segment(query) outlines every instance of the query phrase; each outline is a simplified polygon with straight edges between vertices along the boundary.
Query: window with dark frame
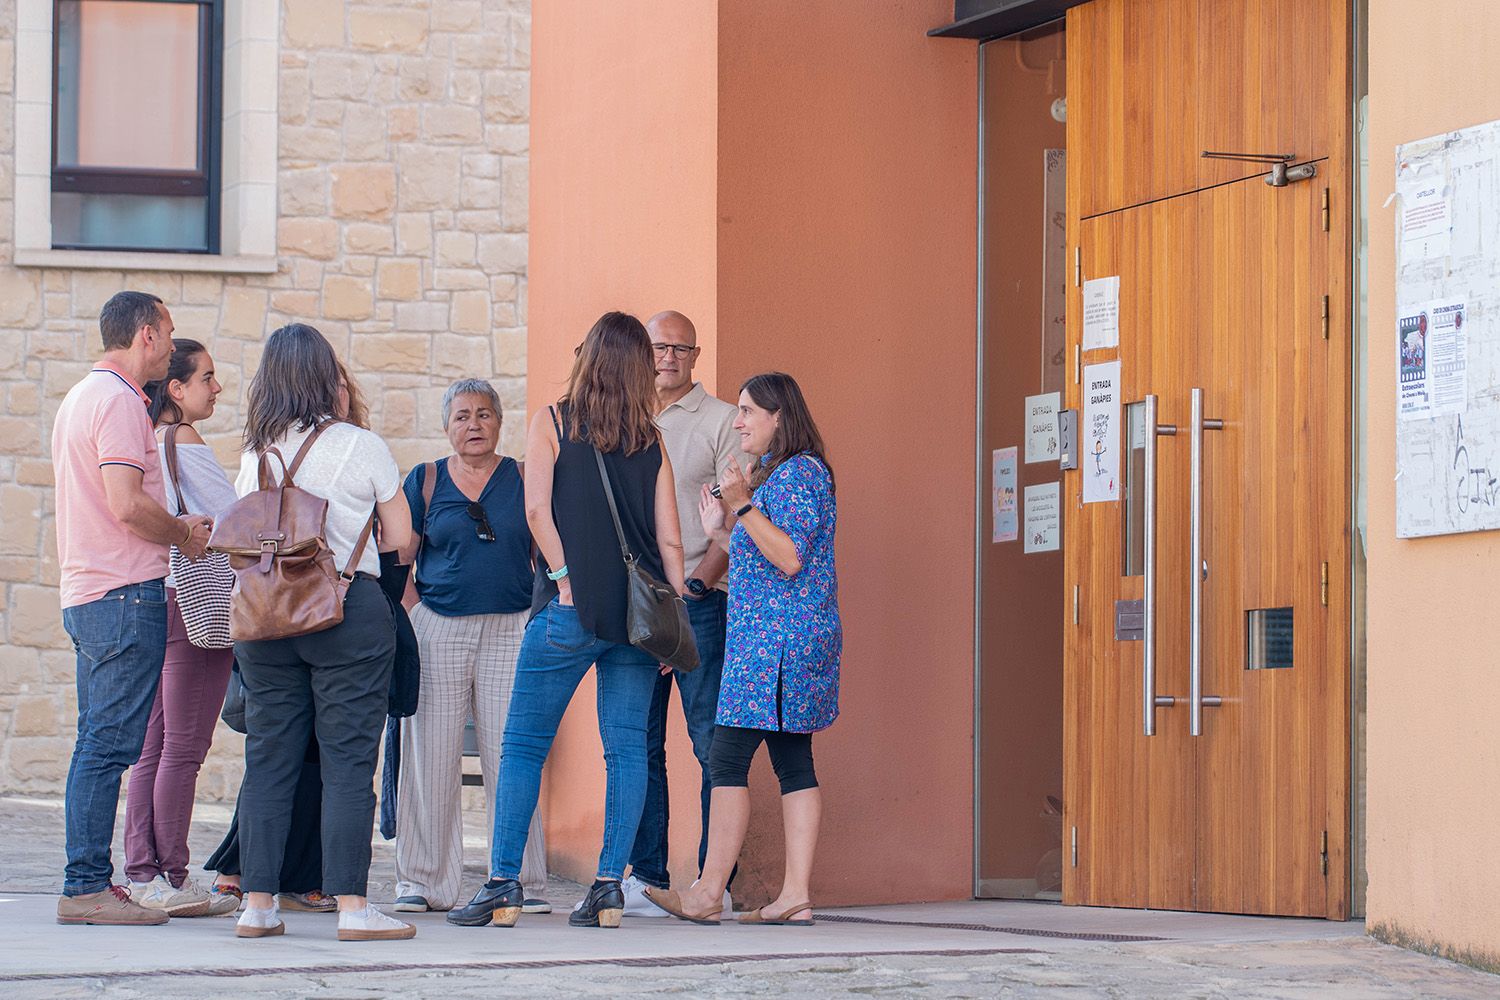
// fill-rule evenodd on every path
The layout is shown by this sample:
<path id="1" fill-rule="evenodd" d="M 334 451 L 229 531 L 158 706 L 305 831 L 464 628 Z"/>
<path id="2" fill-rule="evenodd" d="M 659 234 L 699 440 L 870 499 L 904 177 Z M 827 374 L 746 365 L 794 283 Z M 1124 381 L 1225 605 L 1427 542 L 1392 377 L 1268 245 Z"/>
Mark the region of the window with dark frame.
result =
<path id="1" fill-rule="evenodd" d="M 223 0 L 54 0 L 54 20 L 51 212 L 54 249 L 203 253 L 219 253 Z"/>

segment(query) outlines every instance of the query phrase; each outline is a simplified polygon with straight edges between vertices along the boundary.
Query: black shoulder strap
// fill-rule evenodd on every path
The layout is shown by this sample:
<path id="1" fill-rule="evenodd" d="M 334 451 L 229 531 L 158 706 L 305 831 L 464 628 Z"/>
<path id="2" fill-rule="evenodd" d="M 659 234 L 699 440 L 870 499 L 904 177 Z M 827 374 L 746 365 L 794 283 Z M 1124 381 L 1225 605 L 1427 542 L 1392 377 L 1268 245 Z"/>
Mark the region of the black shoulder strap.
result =
<path id="1" fill-rule="evenodd" d="M 634 558 L 629 548 L 624 535 L 611 482 L 602 453 L 594 446 L 594 451 L 605 493 L 624 561 L 629 565 L 634 562 Z"/>
<path id="2" fill-rule="evenodd" d="M 559 443 L 563 442 L 564 436 L 557 411 L 554 406 L 549 405 L 548 410 L 551 416 L 558 439 Z"/>

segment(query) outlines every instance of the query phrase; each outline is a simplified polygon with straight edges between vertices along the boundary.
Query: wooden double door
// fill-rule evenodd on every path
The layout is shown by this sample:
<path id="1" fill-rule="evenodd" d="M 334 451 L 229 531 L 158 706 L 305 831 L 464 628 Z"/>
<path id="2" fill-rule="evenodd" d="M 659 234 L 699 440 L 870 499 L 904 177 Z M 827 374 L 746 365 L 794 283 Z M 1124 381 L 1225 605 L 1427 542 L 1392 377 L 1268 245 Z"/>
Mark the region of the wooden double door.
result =
<path id="1" fill-rule="evenodd" d="M 1069 12 L 1069 233 L 1075 271 L 1069 292 L 1069 342 L 1078 366 L 1067 404 L 1081 412 L 1082 469 L 1065 473 L 1065 553 L 1071 617 L 1065 631 L 1064 900 L 1070 903 L 1342 918 L 1347 915 L 1350 382 L 1347 10 L 1330 0 L 1097 0 Z M 1083 503 L 1083 477 L 1099 471 L 1090 460 L 1090 365 L 1119 361 L 1118 496 L 1115 501 Z M 1118 276 L 1118 346 L 1082 351 L 1084 282 Z M 1204 152 L 1293 155 L 1292 180 L 1273 186 L 1268 162 L 1202 157 Z"/>

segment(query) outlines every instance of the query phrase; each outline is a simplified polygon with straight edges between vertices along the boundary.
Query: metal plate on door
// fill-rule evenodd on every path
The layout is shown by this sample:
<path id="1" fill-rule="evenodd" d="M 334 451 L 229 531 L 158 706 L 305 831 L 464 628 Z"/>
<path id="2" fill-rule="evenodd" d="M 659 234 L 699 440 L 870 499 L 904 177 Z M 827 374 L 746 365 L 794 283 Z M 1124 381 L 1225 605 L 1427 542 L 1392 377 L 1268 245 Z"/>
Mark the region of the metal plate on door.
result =
<path id="1" fill-rule="evenodd" d="M 1077 424 L 1077 411 L 1070 409 L 1058 410 L 1057 416 L 1060 446 L 1060 469 L 1065 470 L 1073 470 L 1078 467 L 1077 456 L 1078 435 Z"/>
<path id="2" fill-rule="evenodd" d="M 1115 605 L 1115 640 L 1120 641 L 1140 641 L 1144 639 L 1145 609 L 1144 600 L 1116 600 Z"/>

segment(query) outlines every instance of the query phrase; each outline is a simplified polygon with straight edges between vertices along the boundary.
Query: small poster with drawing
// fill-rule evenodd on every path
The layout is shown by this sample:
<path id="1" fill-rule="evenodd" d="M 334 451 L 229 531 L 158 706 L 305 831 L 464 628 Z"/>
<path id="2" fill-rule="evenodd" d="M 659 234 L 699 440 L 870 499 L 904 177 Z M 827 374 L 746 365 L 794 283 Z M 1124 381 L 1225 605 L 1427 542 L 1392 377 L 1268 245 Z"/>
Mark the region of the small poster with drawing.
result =
<path id="1" fill-rule="evenodd" d="M 1017 540 L 1018 535 L 1017 490 L 1017 447 L 994 450 L 992 454 L 992 542 L 998 543 Z"/>
<path id="2" fill-rule="evenodd" d="M 1428 315 L 1423 311 L 1415 315 L 1399 318 L 1398 323 L 1399 377 L 1398 386 L 1398 415 L 1403 419 L 1427 416 L 1431 406 L 1427 375 L 1427 347 Z"/>
<path id="3" fill-rule="evenodd" d="M 1120 361 L 1116 361 L 1086 366 L 1083 370 L 1084 412 L 1080 464 L 1083 474 L 1083 503 L 1115 501 L 1119 499 L 1120 439 Z"/>

